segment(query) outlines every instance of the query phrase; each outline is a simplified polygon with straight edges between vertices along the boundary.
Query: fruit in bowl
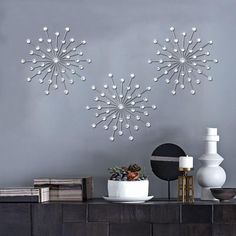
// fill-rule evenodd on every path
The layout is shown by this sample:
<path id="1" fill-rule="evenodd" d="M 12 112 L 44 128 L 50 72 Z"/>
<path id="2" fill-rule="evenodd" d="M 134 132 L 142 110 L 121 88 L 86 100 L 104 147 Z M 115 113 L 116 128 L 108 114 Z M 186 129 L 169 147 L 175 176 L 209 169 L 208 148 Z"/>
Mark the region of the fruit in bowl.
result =
<path id="1" fill-rule="evenodd" d="M 109 197 L 118 198 L 128 198 L 132 197 L 139 198 L 147 197 L 148 196 L 149 186 L 149 182 L 147 178 L 144 173 L 142 168 L 136 164 L 132 164 L 127 167 L 117 167 L 109 168 L 110 173 L 111 175 L 109 180 L 108 181 L 108 195 Z"/>

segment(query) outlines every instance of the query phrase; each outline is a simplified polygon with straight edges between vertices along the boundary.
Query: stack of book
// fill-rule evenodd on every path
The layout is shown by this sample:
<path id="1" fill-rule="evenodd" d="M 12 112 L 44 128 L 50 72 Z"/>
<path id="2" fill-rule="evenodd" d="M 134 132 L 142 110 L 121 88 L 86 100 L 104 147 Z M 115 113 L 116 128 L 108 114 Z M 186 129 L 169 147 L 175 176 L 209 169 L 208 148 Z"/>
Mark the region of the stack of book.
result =
<path id="1" fill-rule="evenodd" d="M 0 191 L 0 202 L 45 202 L 49 201 L 49 188 L 47 187 L 40 188 L 26 187 L 16 187 L 12 188 L 1 188 Z"/>
<path id="2" fill-rule="evenodd" d="M 82 178 L 58 179 L 45 178 L 39 179 L 34 179 L 34 186 L 37 188 L 41 188 L 48 187 L 49 189 L 49 201 L 84 201 L 92 198 L 93 188 L 93 184 L 92 177 L 80 177 Z"/>

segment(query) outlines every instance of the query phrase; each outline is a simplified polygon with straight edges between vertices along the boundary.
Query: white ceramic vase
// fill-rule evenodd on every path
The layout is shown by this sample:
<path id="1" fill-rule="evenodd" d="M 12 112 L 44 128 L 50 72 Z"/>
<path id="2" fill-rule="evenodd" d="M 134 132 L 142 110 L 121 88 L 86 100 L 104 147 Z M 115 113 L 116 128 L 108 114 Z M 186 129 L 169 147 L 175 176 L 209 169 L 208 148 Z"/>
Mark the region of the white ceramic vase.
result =
<path id="1" fill-rule="evenodd" d="M 108 180 L 108 195 L 109 197 L 118 198 L 132 198 L 130 197 L 141 198 L 146 197 L 148 196 L 149 186 L 149 182 L 148 180 L 132 181 L 122 181 Z"/>
<path id="2" fill-rule="evenodd" d="M 212 195 L 210 189 L 211 188 L 217 188 L 222 187 L 226 180 L 226 174 L 224 170 L 220 165 L 224 159 L 217 153 L 217 142 L 219 141 L 219 137 L 217 133 L 217 128 L 207 128 L 207 134 L 205 138 L 206 145 L 206 149 L 205 154 L 202 155 L 199 159 L 202 165 L 202 167 L 198 170 L 197 174 L 197 178 L 198 182 L 201 187 L 201 200 L 216 200 Z"/>

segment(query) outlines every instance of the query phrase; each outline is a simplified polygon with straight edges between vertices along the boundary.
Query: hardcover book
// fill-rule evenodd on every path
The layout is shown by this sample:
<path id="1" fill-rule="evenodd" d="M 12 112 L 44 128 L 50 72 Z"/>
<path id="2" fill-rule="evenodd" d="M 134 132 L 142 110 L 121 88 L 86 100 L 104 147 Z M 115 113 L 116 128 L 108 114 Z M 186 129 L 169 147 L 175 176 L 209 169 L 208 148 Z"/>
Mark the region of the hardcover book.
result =
<path id="1" fill-rule="evenodd" d="M 0 202 L 45 202 L 49 201 L 49 188 L 47 187 L 38 188 L 30 187 L 12 187 L 8 188 L 1 188 L 0 191 Z"/>
<path id="2" fill-rule="evenodd" d="M 35 179 L 34 182 L 34 186 L 37 187 L 48 187 L 49 189 L 49 200 L 52 201 L 84 201 L 92 198 L 93 190 L 93 181 L 92 177 L 81 177 L 77 178 L 59 178 L 61 179 L 53 178 L 45 178 Z"/>

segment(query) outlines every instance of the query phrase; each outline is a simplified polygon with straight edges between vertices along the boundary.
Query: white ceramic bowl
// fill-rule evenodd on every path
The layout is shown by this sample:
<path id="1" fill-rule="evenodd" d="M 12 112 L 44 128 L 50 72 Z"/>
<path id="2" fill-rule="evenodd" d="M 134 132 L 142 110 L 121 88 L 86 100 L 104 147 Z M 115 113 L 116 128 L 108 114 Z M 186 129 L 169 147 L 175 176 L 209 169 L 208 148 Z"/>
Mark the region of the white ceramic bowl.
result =
<path id="1" fill-rule="evenodd" d="M 148 180 L 132 181 L 120 181 L 108 180 L 108 196 L 111 197 L 119 198 L 134 197 L 142 197 L 140 198 L 146 197 L 148 196 L 149 186 L 149 182 Z"/>

